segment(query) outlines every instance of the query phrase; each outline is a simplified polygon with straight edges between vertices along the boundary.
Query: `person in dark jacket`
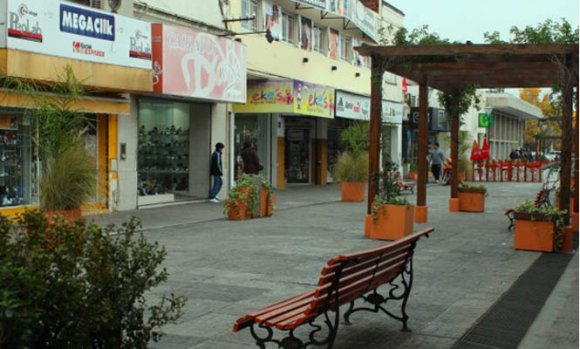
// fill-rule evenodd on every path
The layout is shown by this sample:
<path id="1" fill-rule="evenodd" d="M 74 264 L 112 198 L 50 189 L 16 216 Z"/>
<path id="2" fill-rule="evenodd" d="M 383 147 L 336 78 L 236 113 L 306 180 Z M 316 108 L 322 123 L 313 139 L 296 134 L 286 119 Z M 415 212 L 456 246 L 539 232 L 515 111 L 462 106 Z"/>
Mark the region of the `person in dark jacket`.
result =
<path id="1" fill-rule="evenodd" d="M 223 174 L 222 159 L 222 152 L 225 147 L 223 143 L 218 142 L 215 147 L 215 151 L 212 153 L 210 167 L 210 174 L 213 178 L 213 184 L 209 197 L 210 201 L 215 203 L 219 202 L 218 194 L 221 189 L 223 183 L 222 178 Z"/>
<path id="2" fill-rule="evenodd" d="M 263 168 L 261 164 L 257 153 L 251 142 L 247 141 L 244 143 L 244 147 L 241 153 L 241 155 L 243 162 L 243 169 L 244 173 L 249 174 L 253 174 L 257 175 Z"/>

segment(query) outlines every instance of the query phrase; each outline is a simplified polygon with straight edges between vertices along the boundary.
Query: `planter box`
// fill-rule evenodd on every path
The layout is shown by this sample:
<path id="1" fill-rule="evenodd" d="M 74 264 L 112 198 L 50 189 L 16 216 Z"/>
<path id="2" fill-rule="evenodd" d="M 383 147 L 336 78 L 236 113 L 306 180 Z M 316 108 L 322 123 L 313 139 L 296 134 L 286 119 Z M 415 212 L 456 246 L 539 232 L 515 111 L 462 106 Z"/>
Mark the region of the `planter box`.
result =
<path id="1" fill-rule="evenodd" d="M 241 201 L 237 201 L 237 205 L 232 205 L 229 207 L 228 218 L 230 220 L 243 220 L 247 218 L 248 216 L 247 206 L 245 202 Z M 229 203 L 225 203 L 228 204 L 229 206 Z"/>
<path id="2" fill-rule="evenodd" d="M 378 216 L 376 220 L 372 217 L 365 222 L 368 227 L 365 227 L 365 232 L 368 237 L 372 239 L 385 240 L 397 240 L 413 233 L 415 207 L 411 205 L 385 205 L 378 209 Z"/>
<path id="3" fill-rule="evenodd" d="M 515 213 L 514 247 L 515 249 L 536 251 L 553 252 L 554 248 L 554 226 L 553 217 L 544 215 L 534 215 L 519 213 Z"/>
<path id="4" fill-rule="evenodd" d="M 272 216 L 273 214 L 273 206 L 275 201 L 275 197 L 273 193 L 270 196 L 270 200 L 268 200 L 268 193 L 266 189 L 262 188 L 260 190 L 260 217 L 265 217 Z"/>
<path id="5" fill-rule="evenodd" d="M 344 202 L 360 202 L 364 201 L 365 197 L 365 182 L 342 182 L 341 185 L 341 200 Z"/>
<path id="6" fill-rule="evenodd" d="M 459 189 L 458 195 L 459 201 L 459 210 L 465 212 L 484 212 L 485 208 L 485 191 L 480 189 L 470 188 Z"/>
<path id="7" fill-rule="evenodd" d="M 417 179 L 417 173 L 415 172 L 409 172 L 408 174 L 408 178 L 411 179 Z"/>

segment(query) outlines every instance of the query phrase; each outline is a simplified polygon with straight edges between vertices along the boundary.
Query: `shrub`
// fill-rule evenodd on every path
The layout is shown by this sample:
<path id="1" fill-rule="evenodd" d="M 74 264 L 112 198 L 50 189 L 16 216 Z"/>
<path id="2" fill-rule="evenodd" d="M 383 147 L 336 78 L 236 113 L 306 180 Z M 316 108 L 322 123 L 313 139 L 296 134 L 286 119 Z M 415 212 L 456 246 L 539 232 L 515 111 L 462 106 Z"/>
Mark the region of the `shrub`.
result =
<path id="1" fill-rule="evenodd" d="M 368 153 L 364 152 L 356 154 L 348 152 L 342 152 L 340 155 L 333 169 L 333 180 L 337 182 L 366 182 L 368 179 L 369 162 Z"/>
<path id="2" fill-rule="evenodd" d="M 112 226 L 105 228 L 80 220 L 70 223 L 55 216 L 48 220 L 38 212 L 26 212 L 14 222 L 0 216 L 0 318 L 0 348 L 146 348 L 149 341 L 158 341 L 161 336 L 160 327 L 179 318 L 185 299 L 174 295 L 163 295 L 159 301 L 150 303 L 146 301 L 145 293 L 166 280 L 168 276 L 166 269 L 160 267 L 166 255 L 165 250 L 156 243 L 148 243 L 139 231 L 140 225 L 136 219 L 132 219 L 116 229 Z"/>

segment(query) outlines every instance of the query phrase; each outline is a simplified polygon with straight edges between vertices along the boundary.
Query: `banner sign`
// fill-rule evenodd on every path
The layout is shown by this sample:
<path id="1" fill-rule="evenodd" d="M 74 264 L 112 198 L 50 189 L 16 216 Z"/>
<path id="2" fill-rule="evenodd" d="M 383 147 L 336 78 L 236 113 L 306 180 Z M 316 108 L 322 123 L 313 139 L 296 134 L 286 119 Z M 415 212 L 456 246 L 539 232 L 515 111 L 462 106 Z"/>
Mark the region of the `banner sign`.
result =
<path id="1" fill-rule="evenodd" d="M 175 27 L 162 24 L 152 24 L 153 42 L 154 78 L 153 77 L 154 91 L 157 93 L 196 98 L 207 100 L 240 103 L 246 102 L 246 62 L 247 58 L 246 47 L 236 41 L 179 27 Z"/>
<path id="2" fill-rule="evenodd" d="M 255 81 L 249 83 L 246 104 L 234 105 L 234 112 L 239 113 L 277 113 L 296 114 L 328 118 L 333 118 L 334 112 L 334 89 L 329 87 L 314 84 L 297 80 L 270 80 L 266 81 Z"/>
<path id="3" fill-rule="evenodd" d="M 336 91 L 336 99 L 335 116 L 340 117 L 357 120 L 370 121 L 370 97 L 352 94 L 342 91 Z M 402 124 L 404 105 L 400 103 L 384 100 L 382 102 L 382 122 L 392 124 Z"/>
<path id="4" fill-rule="evenodd" d="M 294 88 L 292 80 L 270 80 L 266 81 L 249 81 L 247 89 L 247 97 L 246 104 L 234 105 L 234 111 L 240 113 L 248 112 L 251 113 L 292 113 L 294 109 L 294 98 L 293 94 Z"/>
<path id="5" fill-rule="evenodd" d="M 0 47 L 79 60 L 110 64 L 151 70 L 151 27 L 149 23 L 90 8 L 75 5 L 71 3 L 62 3 L 56 0 L 3 0 L 0 6 Z"/>
<path id="6" fill-rule="evenodd" d="M 329 118 L 333 118 L 334 106 L 334 89 L 328 87 L 305 82 L 297 80 L 294 80 L 294 113 Z"/>
<path id="7" fill-rule="evenodd" d="M 479 113 L 478 116 L 478 121 L 479 119 L 478 126 L 478 127 L 483 128 L 487 128 L 493 126 L 494 122 L 493 114 L 483 113 Z"/>
<path id="8" fill-rule="evenodd" d="M 335 116 L 340 117 L 358 120 L 370 121 L 370 98 L 365 96 L 357 95 L 348 93 L 341 91 L 336 91 L 336 99 Z"/>
<path id="9" fill-rule="evenodd" d="M 382 119 L 383 123 L 396 124 L 402 124 L 404 105 L 401 103 L 383 100 L 382 103 Z"/>

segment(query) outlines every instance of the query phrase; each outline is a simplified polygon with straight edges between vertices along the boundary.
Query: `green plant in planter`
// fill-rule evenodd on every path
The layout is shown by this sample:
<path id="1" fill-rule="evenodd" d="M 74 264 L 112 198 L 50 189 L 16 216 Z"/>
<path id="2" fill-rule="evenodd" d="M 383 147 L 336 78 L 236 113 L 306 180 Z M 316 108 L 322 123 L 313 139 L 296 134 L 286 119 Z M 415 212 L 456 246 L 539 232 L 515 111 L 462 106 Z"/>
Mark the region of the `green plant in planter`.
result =
<path id="1" fill-rule="evenodd" d="M 254 212 L 257 196 L 260 194 L 256 191 L 259 189 L 255 187 L 254 182 L 255 177 L 248 174 L 244 174 L 239 177 L 235 186 L 231 188 L 228 194 L 228 199 L 224 201 L 224 205 L 223 214 L 228 215 L 231 209 L 239 209 L 239 202 L 244 202 L 248 208 L 248 212 Z M 241 190 L 243 188 L 250 188 L 249 192 L 247 193 Z"/>
<path id="2" fill-rule="evenodd" d="M 550 219 L 554 224 L 554 245 L 556 249 L 561 248 L 563 243 L 562 239 L 563 237 L 564 219 L 564 215 L 568 212 L 564 210 L 560 210 L 553 206 L 537 206 L 532 200 L 526 199 L 515 207 L 514 210 L 516 214 L 519 213 L 530 215 L 531 220 L 535 220 L 535 216 L 544 216 Z"/>
<path id="3" fill-rule="evenodd" d="M 384 208 L 384 205 L 412 205 L 406 198 L 399 196 L 400 190 L 398 183 L 399 179 L 397 175 L 398 166 L 395 163 L 388 161 L 385 165 L 382 172 L 380 172 L 377 179 L 379 183 L 378 188 L 379 189 L 372 206 L 372 214 L 373 220 L 377 220 L 379 211 L 380 209 Z"/>
<path id="4" fill-rule="evenodd" d="M 273 187 L 266 177 L 259 175 L 260 181 L 260 188 L 266 190 L 268 203 L 272 208 L 272 213 L 274 212 L 275 208 L 274 204 L 272 202 Z"/>
<path id="5" fill-rule="evenodd" d="M 487 197 L 487 188 L 483 185 L 468 184 L 464 183 L 459 186 L 459 189 L 467 189 L 465 190 L 473 189 L 479 191 L 483 191 L 486 195 Z"/>
<path id="6" fill-rule="evenodd" d="M 56 217 L 49 222 L 41 213 L 28 211 L 12 222 L 0 214 L 0 333 L 0 348 L 118 348 L 123 349 L 146 348 L 150 341 L 157 342 L 161 336 L 160 328 L 166 324 L 174 323 L 181 315 L 186 298 L 162 294 L 154 298 L 144 296 L 167 279 L 168 273 L 162 265 L 167 253 L 157 242 L 148 242 L 141 233 L 139 222 L 134 218 L 117 228 L 112 226 L 104 228 L 81 221 L 70 223 Z"/>
<path id="7" fill-rule="evenodd" d="M 346 151 L 341 153 L 333 169 L 333 179 L 337 182 L 366 182 L 368 178 L 369 160 L 367 152 L 352 153 Z"/>
<path id="8" fill-rule="evenodd" d="M 409 172 L 417 173 L 417 164 L 415 163 L 410 163 L 409 168 Z"/>

